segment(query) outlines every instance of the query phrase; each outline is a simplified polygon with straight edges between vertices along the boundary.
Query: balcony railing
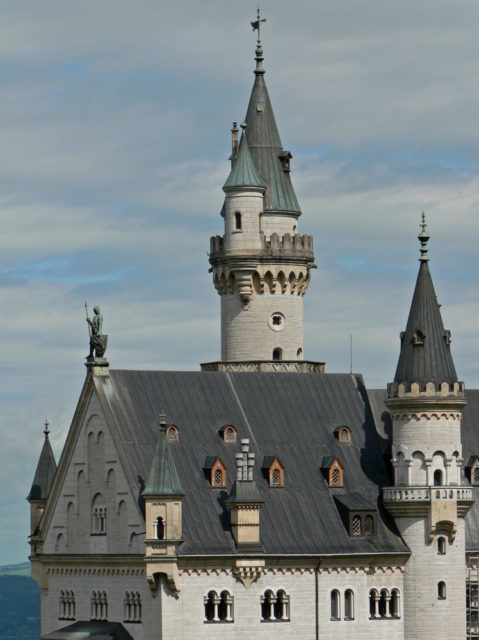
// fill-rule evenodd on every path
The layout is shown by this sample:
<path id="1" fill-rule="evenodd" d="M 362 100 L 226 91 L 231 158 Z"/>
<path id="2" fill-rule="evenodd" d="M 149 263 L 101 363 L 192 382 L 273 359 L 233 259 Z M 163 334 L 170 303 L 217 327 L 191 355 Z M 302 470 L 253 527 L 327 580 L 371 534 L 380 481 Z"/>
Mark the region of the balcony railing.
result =
<path id="1" fill-rule="evenodd" d="M 427 502 L 439 500 L 472 501 L 473 497 L 472 491 L 472 487 L 432 486 L 434 487 L 388 487 L 383 489 L 383 498 L 385 502 Z"/>

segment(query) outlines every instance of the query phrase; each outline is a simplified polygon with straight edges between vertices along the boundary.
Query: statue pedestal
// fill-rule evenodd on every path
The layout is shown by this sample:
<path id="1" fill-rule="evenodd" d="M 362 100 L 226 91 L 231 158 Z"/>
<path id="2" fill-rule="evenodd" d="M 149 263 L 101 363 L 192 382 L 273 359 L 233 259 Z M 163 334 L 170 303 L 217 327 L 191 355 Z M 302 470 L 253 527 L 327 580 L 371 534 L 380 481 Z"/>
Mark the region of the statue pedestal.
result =
<path id="1" fill-rule="evenodd" d="M 102 357 L 87 356 L 85 365 L 91 372 L 94 375 L 104 376 L 109 375 L 109 363 L 107 359 Z"/>

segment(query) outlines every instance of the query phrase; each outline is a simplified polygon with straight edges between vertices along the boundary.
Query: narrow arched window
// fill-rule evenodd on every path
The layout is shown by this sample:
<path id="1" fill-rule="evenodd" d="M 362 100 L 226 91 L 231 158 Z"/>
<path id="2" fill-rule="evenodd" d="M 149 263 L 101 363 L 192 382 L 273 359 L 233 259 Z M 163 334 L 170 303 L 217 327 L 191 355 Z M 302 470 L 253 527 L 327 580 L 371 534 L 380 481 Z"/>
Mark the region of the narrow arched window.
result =
<path id="1" fill-rule="evenodd" d="M 438 581 L 438 599 L 442 599 L 440 600 L 446 599 L 446 584 L 444 581 L 440 581 L 439 583 Z"/>
<path id="2" fill-rule="evenodd" d="M 333 590 L 330 595 L 331 615 L 331 620 L 340 620 L 340 594 L 338 590 Z"/>
<path id="3" fill-rule="evenodd" d="M 165 537 L 165 523 L 162 517 L 158 517 L 156 524 L 156 538 L 159 540 L 163 540 Z"/>
<path id="4" fill-rule="evenodd" d="M 233 613 L 232 609 L 233 605 L 233 598 L 228 591 L 223 591 L 220 595 L 220 601 L 218 605 L 218 617 L 220 621 L 231 622 L 233 621 Z"/>
<path id="5" fill-rule="evenodd" d="M 442 536 L 438 538 L 437 545 L 437 553 L 440 555 L 445 555 L 446 553 L 446 539 Z"/>
<path id="6" fill-rule="evenodd" d="M 344 596 L 344 606 L 345 610 L 344 612 L 345 620 L 354 620 L 354 592 L 350 589 L 346 589 Z"/>
<path id="7" fill-rule="evenodd" d="M 275 614 L 275 606 L 277 599 L 273 591 L 267 590 L 261 598 L 261 613 L 263 621 L 272 621 L 276 619 Z"/>
<path id="8" fill-rule="evenodd" d="M 400 618 L 400 597 L 399 590 L 397 589 L 393 589 L 391 593 L 391 612 L 392 616 L 396 618 Z"/>
<path id="9" fill-rule="evenodd" d="M 334 468 L 332 471 L 331 476 L 331 485 L 339 485 L 341 484 L 340 479 L 340 471 L 338 468 Z"/>
<path id="10" fill-rule="evenodd" d="M 242 217 L 241 213 L 237 211 L 237 212 L 234 213 L 234 216 L 235 230 L 241 230 L 242 228 Z"/>
<path id="11" fill-rule="evenodd" d="M 289 597 L 284 590 L 278 590 L 276 597 L 276 602 L 274 606 L 274 614 L 277 621 L 285 621 L 289 620 L 290 616 L 289 609 Z"/>
<path id="12" fill-rule="evenodd" d="M 374 589 L 369 592 L 369 600 L 370 618 L 380 618 L 379 609 L 379 593 Z"/>
<path id="13" fill-rule="evenodd" d="M 437 468 L 434 472 L 434 485 L 437 486 L 442 486 L 443 484 L 443 474 L 442 470 L 438 469 Z"/>
<path id="14" fill-rule="evenodd" d="M 214 485 L 217 486 L 222 486 L 223 482 L 223 477 L 222 470 L 219 468 L 217 468 L 214 473 Z"/>
<path id="15" fill-rule="evenodd" d="M 479 485 L 479 464 L 476 464 L 473 468 L 473 475 L 472 473 L 473 480 L 473 484 L 477 485 L 478 483 Z"/>
<path id="16" fill-rule="evenodd" d="M 215 591 L 210 591 L 204 599 L 205 613 L 205 620 L 212 622 L 219 622 L 218 611 L 218 607 L 220 600 Z"/>
<path id="17" fill-rule="evenodd" d="M 281 474 L 280 469 L 276 468 L 275 467 L 272 471 L 271 476 L 271 485 L 274 486 L 281 486 Z"/>
<path id="18" fill-rule="evenodd" d="M 273 361 L 281 361 L 282 359 L 283 353 L 282 349 L 278 347 L 273 350 L 272 357 Z"/>

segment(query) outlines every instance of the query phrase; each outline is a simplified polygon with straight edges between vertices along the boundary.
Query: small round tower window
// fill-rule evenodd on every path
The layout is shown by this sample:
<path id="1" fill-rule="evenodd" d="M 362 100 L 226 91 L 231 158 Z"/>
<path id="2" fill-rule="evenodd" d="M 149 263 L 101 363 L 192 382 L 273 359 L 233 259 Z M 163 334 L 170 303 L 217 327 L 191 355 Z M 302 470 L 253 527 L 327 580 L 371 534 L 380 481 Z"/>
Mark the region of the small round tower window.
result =
<path id="1" fill-rule="evenodd" d="M 270 328 L 274 331 L 282 331 L 285 326 L 285 316 L 280 312 L 274 312 L 268 320 L 268 324 Z"/>

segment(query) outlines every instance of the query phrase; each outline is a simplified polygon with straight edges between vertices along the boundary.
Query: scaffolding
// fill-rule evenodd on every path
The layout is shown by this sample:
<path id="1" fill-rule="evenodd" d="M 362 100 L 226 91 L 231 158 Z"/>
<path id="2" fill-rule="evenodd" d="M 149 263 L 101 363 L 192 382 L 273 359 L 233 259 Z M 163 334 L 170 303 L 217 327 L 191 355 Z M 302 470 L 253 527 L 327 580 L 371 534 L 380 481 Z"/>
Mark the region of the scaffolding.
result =
<path id="1" fill-rule="evenodd" d="M 466 592 L 466 607 L 467 621 L 466 636 L 467 640 L 479 640 L 479 555 L 467 555 Z"/>

